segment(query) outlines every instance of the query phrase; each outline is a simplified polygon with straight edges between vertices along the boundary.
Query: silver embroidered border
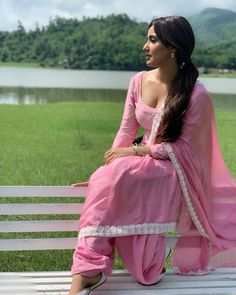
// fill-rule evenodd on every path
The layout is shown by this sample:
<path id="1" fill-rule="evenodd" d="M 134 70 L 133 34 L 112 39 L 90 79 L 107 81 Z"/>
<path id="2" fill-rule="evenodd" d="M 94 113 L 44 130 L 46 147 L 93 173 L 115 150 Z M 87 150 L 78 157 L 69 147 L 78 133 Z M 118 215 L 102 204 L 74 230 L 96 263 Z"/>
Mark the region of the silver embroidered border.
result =
<path id="1" fill-rule="evenodd" d="M 159 108 L 161 109 L 157 109 L 156 113 L 153 119 L 152 127 L 150 136 L 148 140 L 147 144 L 154 144 L 156 137 L 157 133 L 161 120 L 164 109 L 164 104 L 161 104 L 163 105 Z"/>
<path id="2" fill-rule="evenodd" d="M 193 221 L 197 229 L 201 235 L 209 239 L 209 237 L 206 232 L 201 223 L 197 215 L 190 199 L 189 194 L 183 173 L 181 168 L 174 153 L 172 148 L 170 144 L 166 143 L 165 145 L 166 151 L 167 152 L 170 159 L 174 166 L 177 173 L 182 191 L 188 210 Z"/>
<path id="3" fill-rule="evenodd" d="M 134 225 L 114 226 L 94 226 L 82 227 L 79 232 L 78 239 L 80 240 L 81 238 L 90 236 L 95 237 L 111 237 L 126 236 L 133 235 L 154 234 L 161 234 L 167 232 L 175 232 L 176 230 L 176 224 L 177 223 L 174 222 L 170 223 L 147 223 Z"/>

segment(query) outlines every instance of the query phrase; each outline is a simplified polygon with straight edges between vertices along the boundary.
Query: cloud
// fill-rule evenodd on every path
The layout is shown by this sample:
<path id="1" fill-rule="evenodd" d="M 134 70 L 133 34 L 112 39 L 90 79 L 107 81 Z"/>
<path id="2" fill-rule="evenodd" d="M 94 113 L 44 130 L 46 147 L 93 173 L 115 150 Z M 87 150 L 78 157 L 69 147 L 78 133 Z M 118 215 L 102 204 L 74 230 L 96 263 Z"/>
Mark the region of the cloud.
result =
<path id="1" fill-rule="evenodd" d="M 236 1 L 234 0 L 180 0 L 175 1 L 171 0 L 136 0 L 134 1 L 124 0 L 44 0 L 0 0 L 0 7 L 1 14 L 0 25 L 0 30 L 15 30 L 17 27 L 18 20 L 21 20 L 26 29 L 34 29 L 37 22 L 40 26 L 47 25 L 50 19 L 59 16 L 67 18 L 71 18 L 75 17 L 81 20 L 83 16 L 89 17 L 93 17 L 111 14 L 126 13 L 131 17 L 141 21 L 149 21 L 154 17 L 174 14 L 188 16 L 195 14 L 208 7 L 215 7 L 233 10 L 236 11 Z"/>

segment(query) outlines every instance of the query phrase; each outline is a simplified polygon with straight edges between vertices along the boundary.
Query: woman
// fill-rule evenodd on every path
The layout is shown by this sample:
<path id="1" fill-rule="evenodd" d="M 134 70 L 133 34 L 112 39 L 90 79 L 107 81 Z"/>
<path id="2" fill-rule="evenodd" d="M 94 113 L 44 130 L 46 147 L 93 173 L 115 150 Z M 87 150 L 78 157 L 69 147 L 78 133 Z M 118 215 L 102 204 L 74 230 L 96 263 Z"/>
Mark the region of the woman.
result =
<path id="1" fill-rule="evenodd" d="M 214 114 L 211 99 L 203 85 L 197 82 L 198 72 L 190 58 L 194 48 L 194 35 L 190 25 L 185 18 L 177 16 L 155 18 L 151 23 L 147 35 L 147 41 L 143 48 L 146 54 L 146 64 L 154 69 L 136 74 L 130 82 L 121 125 L 111 149 L 104 154 L 105 166 L 99 168 L 90 178 L 85 205 L 80 220 L 79 242 L 75 251 L 72 269 L 73 279 L 69 295 L 86 294 L 105 281 L 105 276 L 111 273 L 115 247 L 132 276 L 141 283 L 148 285 L 157 283 L 163 277 L 166 251 L 165 233 L 178 231 L 180 236 L 173 255 L 172 264 L 180 274 L 205 274 L 212 268 L 223 265 L 228 266 L 236 265 L 236 185 L 224 163 L 219 148 L 215 127 Z M 144 127 L 145 131 L 141 145 L 132 145 L 140 126 Z"/>

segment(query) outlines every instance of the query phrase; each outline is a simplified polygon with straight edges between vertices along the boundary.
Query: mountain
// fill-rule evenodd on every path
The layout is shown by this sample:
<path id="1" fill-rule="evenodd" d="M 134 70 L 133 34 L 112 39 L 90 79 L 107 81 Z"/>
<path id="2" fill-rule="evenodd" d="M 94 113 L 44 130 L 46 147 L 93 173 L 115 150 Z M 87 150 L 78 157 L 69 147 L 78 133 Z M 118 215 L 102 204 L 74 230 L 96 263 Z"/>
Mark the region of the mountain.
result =
<path id="1" fill-rule="evenodd" d="M 192 26 L 195 33 L 196 39 L 196 43 L 199 44 L 209 45 L 218 44 L 224 42 L 228 42 L 236 40 L 236 13 L 228 10 L 216 8 L 207 8 L 201 12 L 188 18 Z"/>

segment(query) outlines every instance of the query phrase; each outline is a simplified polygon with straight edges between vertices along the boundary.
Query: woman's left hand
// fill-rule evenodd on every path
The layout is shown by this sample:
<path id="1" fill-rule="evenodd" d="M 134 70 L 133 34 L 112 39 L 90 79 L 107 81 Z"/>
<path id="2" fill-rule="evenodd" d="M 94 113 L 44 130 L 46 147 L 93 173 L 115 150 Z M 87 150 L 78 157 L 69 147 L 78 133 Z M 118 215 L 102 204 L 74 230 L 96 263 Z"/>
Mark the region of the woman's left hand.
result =
<path id="1" fill-rule="evenodd" d="M 123 157 L 134 155 L 134 151 L 132 147 L 126 147 L 122 148 L 112 148 L 106 152 L 104 156 L 104 160 L 105 164 L 109 164 L 110 163 L 114 160 L 118 158 Z"/>

